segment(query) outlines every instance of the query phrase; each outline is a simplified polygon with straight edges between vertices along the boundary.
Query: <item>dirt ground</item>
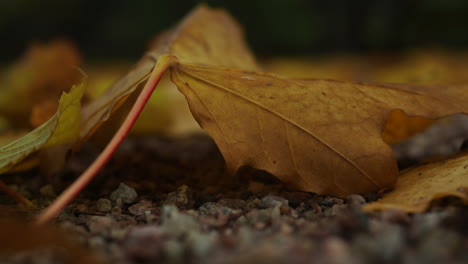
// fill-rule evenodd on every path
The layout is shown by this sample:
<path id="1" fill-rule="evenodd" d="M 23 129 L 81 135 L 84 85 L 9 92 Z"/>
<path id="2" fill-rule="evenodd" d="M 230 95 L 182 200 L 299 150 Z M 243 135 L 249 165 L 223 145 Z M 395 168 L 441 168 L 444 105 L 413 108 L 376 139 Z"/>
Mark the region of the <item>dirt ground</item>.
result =
<path id="1" fill-rule="evenodd" d="M 224 172 L 224 162 L 213 141 L 205 135 L 194 135 L 181 138 L 173 138 L 158 136 L 127 139 L 103 171 L 55 221 L 63 235 L 78 245 L 81 253 L 96 257 L 96 263 L 332 263 L 468 263 L 468 208 L 450 200 L 437 201 L 429 211 L 421 214 L 409 214 L 396 211 L 386 211 L 374 214 L 363 213 L 360 209 L 363 204 L 380 198 L 377 193 L 339 198 L 292 190 L 267 173 L 244 168 L 232 178 Z M 4 176 L 3 180 L 42 208 L 46 206 L 78 175 L 86 168 L 98 153 L 98 149 L 89 143 L 81 152 L 71 158 L 66 168 L 52 179 L 40 177 L 38 171 Z M 75 254 L 60 247 L 60 241 L 56 247 L 43 247 L 42 237 L 38 237 L 33 247 L 0 256 L 0 263 L 83 263 Z M 423 140 L 410 146 L 399 146 L 396 151 L 401 165 L 408 166 L 422 159 L 422 154 L 411 156 L 415 148 L 426 148 Z M 28 218 L 36 213 L 19 209 L 10 198 L 0 193 L 1 217 L 18 215 Z M 453 151 L 460 147 L 465 135 L 463 130 L 455 145 L 453 134 L 446 137 L 440 131 L 429 137 L 429 147 L 450 145 Z M 1 237 L 1 240 L 27 240 L 27 236 L 40 236 L 31 231 L 14 238 Z"/>

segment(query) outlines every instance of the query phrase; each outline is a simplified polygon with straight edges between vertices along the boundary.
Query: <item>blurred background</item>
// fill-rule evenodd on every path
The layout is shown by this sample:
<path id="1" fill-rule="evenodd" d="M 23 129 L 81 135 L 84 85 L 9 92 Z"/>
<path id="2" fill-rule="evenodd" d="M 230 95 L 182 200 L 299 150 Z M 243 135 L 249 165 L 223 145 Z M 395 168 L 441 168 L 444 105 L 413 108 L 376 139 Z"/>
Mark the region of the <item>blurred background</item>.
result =
<path id="1" fill-rule="evenodd" d="M 12 1 L 0 0 L 0 30 L 2 37 L 0 44 L 0 62 L 6 63 L 16 58 L 34 41 L 46 41 L 61 37 L 67 38 L 75 43 L 86 59 L 126 59 L 133 60 L 139 58 L 145 49 L 147 43 L 157 33 L 175 24 L 197 4 L 203 2 L 213 6 L 226 8 L 244 26 L 249 44 L 257 55 L 261 57 L 292 55 L 311 55 L 338 52 L 355 53 L 371 51 L 399 51 L 423 47 L 454 49 L 462 49 L 468 46 L 468 1 L 462 0 L 353 0 L 291 0 L 223 1 L 219 0 L 203 1 L 188 0 L 176 1 L 143 0 L 137 1 L 115 0 L 18 0 Z"/>

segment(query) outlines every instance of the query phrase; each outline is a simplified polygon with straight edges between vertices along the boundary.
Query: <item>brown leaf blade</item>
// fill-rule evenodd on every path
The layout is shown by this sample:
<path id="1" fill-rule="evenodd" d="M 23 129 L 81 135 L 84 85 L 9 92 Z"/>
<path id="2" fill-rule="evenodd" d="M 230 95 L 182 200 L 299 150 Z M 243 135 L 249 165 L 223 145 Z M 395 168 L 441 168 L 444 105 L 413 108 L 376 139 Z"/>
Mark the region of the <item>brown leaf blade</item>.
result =
<path id="1" fill-rule="evenodd" d="M 382 199 L 364 206 L 363 210 L 368 212 L 381 210 L 394 209 L 409 212 L 422 212 L 426 210 L 434 199 L 450 196 L 458 197 L 466 204 L 468 204 L 468 155 L 459 157 L 440 162 L 432 163 L 408 170 L 399 177 L 394 190 L 386 195 Z"/>
<path id="2" fill-rule="evenodd" d="M 302 190 L 341 196 L 357 193 L 364 193 L 390 187 L 394 184 L 398 174 L 398 170 L 390 147 L 382 140 L 381 135 L 386 119 L 393 109 L 402 109 L 411 114 L 435 118 L 461 112 L 468 112 L 467 106 L 462 103 L 468 101 L 467 95 L 458 94 L 460 87 L 447 88 L 448 92 L 457 96 L 443 98 L 448 100 L 439 100 L 433 90 L 430 94 L 418 89 L 380 85 L 373 85 L 325 80 L 296 81 L 265 73 L 256 73 L 224 68 L 202 66 L 184 63 L 180 63 L 173 67 L 172 79 L 188 100 L 193 114 L 202 127 L 212 136 L 223 154 L 229 168 L 233 171 L 245 165 L 268 171 L 288 183 Z"/>

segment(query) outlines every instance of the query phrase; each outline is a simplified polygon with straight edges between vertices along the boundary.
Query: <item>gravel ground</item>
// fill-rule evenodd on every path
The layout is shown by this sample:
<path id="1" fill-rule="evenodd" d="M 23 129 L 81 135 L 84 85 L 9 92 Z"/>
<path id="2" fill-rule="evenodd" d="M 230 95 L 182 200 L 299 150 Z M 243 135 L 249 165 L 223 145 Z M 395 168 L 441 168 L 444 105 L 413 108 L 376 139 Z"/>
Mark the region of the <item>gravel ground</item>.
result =
<path id="1" fill-rule="evenodd" d="M 408 214 L 396 211 L 386 211 L 374 214 L 363 213 L 360 209 L 363 204 L 378 199 L 380 194 L 352 195 L 344 199 L 291 190 L 267 173 L 246 168 L 232 177 L 225 174 L 223 160 L 214 143 L 205 135 L 195 135 L 184 138 L 149 137 L 126 140 L 102 173 L 59 217 L 56 222 L 69 239 L 88 250 L 86 254 L 95 255 L 103 263 L 338 263 L 468 263 L 468 207 L 454 204 L 449 201 L 441 201 L 435 204 L 430 211 L 420 214 Z M 94 158 L 98 152 L 93 146 L 88 145 L 77 155 L 72 157 L 65 170 L 51 180 L 38 177 L 38 171 L 6 176 L 3 180 L 41 207 L 48 205 L 56 196 L 58 190 L 65 188 Z M 0 256 L 0 263 L 68 263 L 59 257 L 59 249 L 41 248 L 41 238 L 35 247 L 13 254 Z M 22 215 L 28 217 L 32 213 L 18 210 L 9 198 L 0 193 L 1 215 Z M 18 238 L 37 235 L 34 231 L 18 231 Z M 408 150 L 401 146 L 398 154 L 402 155 Z M 72 254 L 62 250 L 61 254 Z M 2 237 L 3 241 L 13 239 Z"/>

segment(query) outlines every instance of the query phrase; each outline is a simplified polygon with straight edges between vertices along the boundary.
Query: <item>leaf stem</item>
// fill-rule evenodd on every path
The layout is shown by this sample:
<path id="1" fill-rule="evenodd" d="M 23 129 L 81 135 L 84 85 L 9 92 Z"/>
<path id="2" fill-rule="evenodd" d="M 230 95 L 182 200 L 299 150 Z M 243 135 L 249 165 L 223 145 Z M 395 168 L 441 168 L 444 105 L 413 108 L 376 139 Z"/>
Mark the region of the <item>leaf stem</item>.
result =
<path id="1" fill-rule="evenodd" d="M 55 201 L 40 214 L 35 224 L 41 225 L 46 223 L 59 214 L 79 193 L 94 177 L 103 167 L 130 131 L 156 87 L 165 72 L 171 65 L 173 61 L 173 57 L 169 55 L 163 55 L 159 57 L 157 62 L 150 75 L 148 80 L 129 113 L 119 129 L 105 148 L 97 158 L 79 178 L 72 183 Z"/>

